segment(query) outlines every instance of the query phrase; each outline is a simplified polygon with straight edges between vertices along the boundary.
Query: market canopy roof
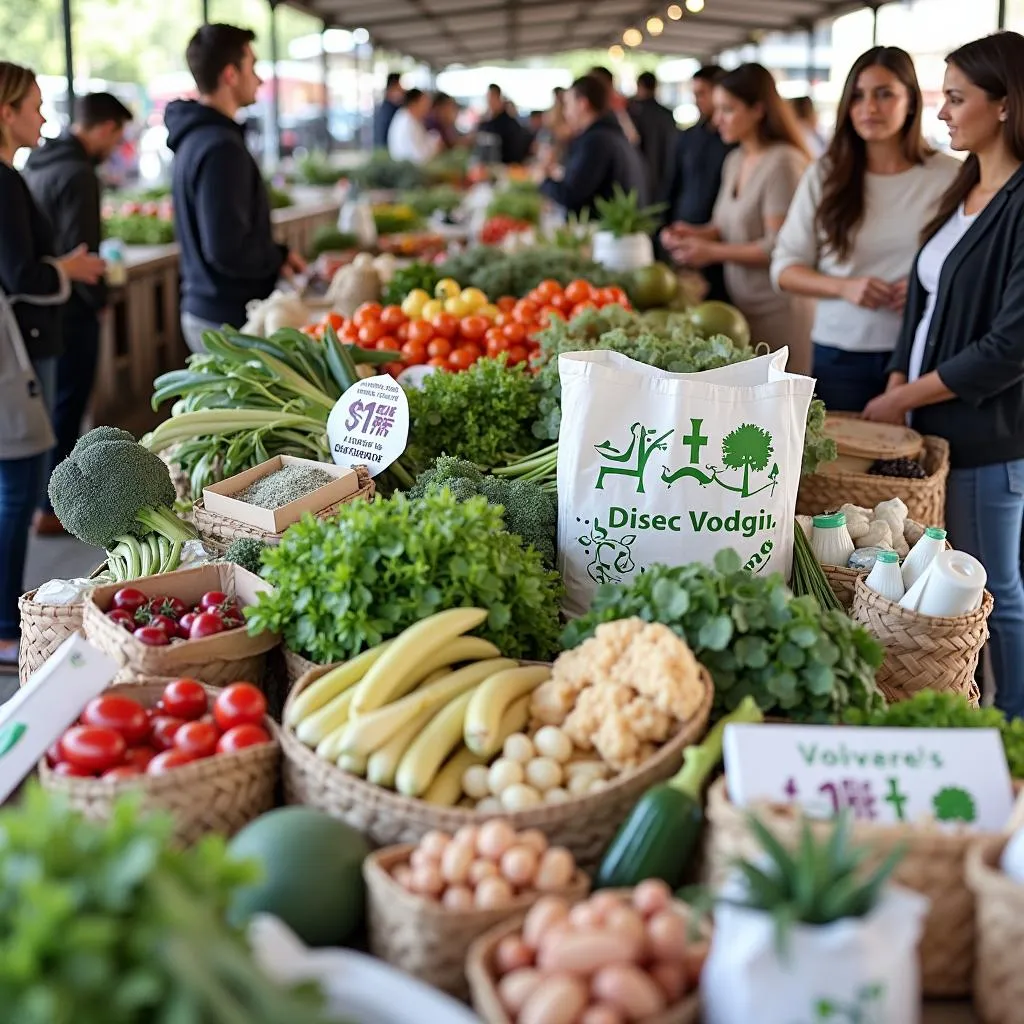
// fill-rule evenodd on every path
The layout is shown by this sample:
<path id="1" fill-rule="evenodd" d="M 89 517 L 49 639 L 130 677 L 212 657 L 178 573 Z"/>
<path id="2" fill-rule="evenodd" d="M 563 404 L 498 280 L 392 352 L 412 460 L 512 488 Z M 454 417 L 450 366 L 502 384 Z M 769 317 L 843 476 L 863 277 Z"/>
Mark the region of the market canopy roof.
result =
<path id="1" fill-rule="evenodd" d="M 666 25 L 662 35 L 645 40 L 643 45 L 665 55 L 704 58 L 749 42 L 760 33 L 792 30 L 870 5 L 866 0 L 705 0 L 704 10 L 692 14 L 683 7 L 682 19 L 674 22 L 665 16 L 666 3 L 653 5 L 647 0 L 423 0 L 283 0 L 339 28 L 366 28 L 375 44 L 408 55 L 438 69 L 457 63 L 467 65 L 499 60 L 512 60 L 580 49 L 598 49 L 621 41 L 622 32 L 631 26 L 642 29 L 648 16 L 659 15 Z"/>

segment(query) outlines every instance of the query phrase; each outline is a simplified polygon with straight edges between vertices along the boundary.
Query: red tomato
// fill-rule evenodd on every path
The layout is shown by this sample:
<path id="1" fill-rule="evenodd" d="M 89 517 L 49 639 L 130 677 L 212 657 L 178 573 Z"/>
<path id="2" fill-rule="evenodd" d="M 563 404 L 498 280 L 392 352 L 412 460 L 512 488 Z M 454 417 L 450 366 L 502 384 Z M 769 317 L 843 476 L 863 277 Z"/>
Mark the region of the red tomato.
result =
<path id="1" fill-rule="evenodd" d="M 142 626 L 134 630 L 132 635 L 141 642 L 148 646 L 165 646 L 170 643 L 170 639 L 166 631 L 160 627 L 146 625 L 148 626 Z"/>
<path id="2" fill-rule="evenodd" d="M 408 340 L 410 323 L 407 321 L 397 326 L 394 330 L 394 335 L 400 342 L 404 343 Z"/>
<path id="3" fill-rule="evenodd" d="M 333 328 L 336 332 L 342 328 L 346 322 L 344 317 L 339 313 L 332 311 L 327 314 L 323 321 L 323 325 L 328 325 Z"/>
<path id="4" fill-rule="evenodd" d="M 502 328 L 504 336 L 511 344 L 519 344 L 523 342 L 527 335 L 527 330 L 523 323 L 518 322 L 509 324 Z"/>
<path id="5" fill-rule="evenodd" d="M 262 725 L 267 709 L 266 699 L 258 688 L 248 682 L 237 682 L 229 685 L 218 694 L 215 701 L 213 711 L 216 723 L 222 730 L 227 731 L 239 725 L 249 724 Z"/>
<path id="6" fill-rule="evenodd" d="M 398 305 L 388 305 L 383 308 L 380 317 L 380 321 L 389 331 L 393 331 L 402 325 L 408 322 L 408 318 Z"/>
<path id="7" fill-rule="evenodd" d="M 383 325 L 378 322 L 372 322 L 360 326 L 358 336 L 360 345 L 364 347 L 373 347 L 380 338 L 386 335 L 387 330 Z"/>
<path id="8" fill-rule="evenodd" d="M 93 773 L 104 771 L 122 762 L 127 745 L 123 736 L 112 728 L 89 725 L 83 725 L 69 728 L 60 739 L 60 747 L 65 761 L 87 772 Z"/>
<path id="9" fill-rule="evenodd" d="M 500 311 L 504 313 L 510 312 L 515 306 L 518 300 L 514 297 L 510 296 L 501 296 L 495 304 Z"/>
<path id="10" fill-rule="evenodd" d="M 528 356 L 527 349 L 522 345 L 513 345 L 508 350 L 507 354 L 509 364 L 513 365 L 527 361 Z"/>
<path id="11" fill-rule="evenodd" d="M 427 358 L 427 344 L 420 342 L 406 341 L 401 350 L 406 363 L 412 365 L 418 365 L 424 363 Z"/>
<path id="12" fill-rule="evenodd" d="M 220 738 L 217 744 L 217 753 L 222 754 L 234 752 L 250 746 L 269 743 L 271 738 L 265 729 L 258 725 L 245 724 L 234 727 L 225 732 Z"/>
<path id="13" fill-rule="evenodd" d="M 561 295 L 563 290 L 561 285 L 558 281 L 551 279 L 546 279 L 539 284 L 534 290 L 535 295 L 540 302 L 548 302 L 556 295 Z"/>
<path id="14" fill-rule="evenodd" d="M 514 319 L 513 314 L 510 310 L 509 312 L 499 312 L 495 317 L 493 321 L 493 326 L 499 328 L 504 326 L 509 323 L 515 322 Z"/>
<path id="15" fill-rule="evenodd" d="M 473 342 L 478 341 L 483 338 L 490 326 L 489 322 L 486 318 L 481 316 L 471 315 L 462 318 L 459 325 L 459 332 L 464 340 Z"/>
<path id="16" fill-rule="evenodd" d="M 53 766 L 53 772 L 58 775 L 62 776 L 77 777 L 93 777 L 95 773 L 78 767 L 66 761 L 62 761 Z"/>
<path id="17" fill-rule="evenodd" d="M 488 338 L 486 344 L 486 353 L 488 357 L 495 358 L 507 351 L 509 347 L 509 341 L 501 335 Z"/>
<path id="18" fill-rule="evenodd" d="M 615 286 L 610 286 L 600 290 L 601 299 L 607 304 L 616 304 L 624 306 L 629 306 L 629 299 L 625 292 L 621 287 Z"/>
<path id="19" fill-rule="evenodd" d="M 434 328 L 429 322 L 422 320 L 410 322 L 408 329 L 408 340 L 414 342 L 429 343 L 434 336 Z"/>
<path id="20" fill-rule="evenodd" d="M 148 604 L 148 609 L 153 616 L 162 615 L 177 620 L 189 611 L 189 607 L 182 599 L 172 596 L 152 598 Z"/>
<path id="21" fill-rule="evenodd" d="M 179 623 L 173 618 L 168 615 L 154 615 L 148 624 L 148 626 L 164 630 L 169 638 L 175 638 L 179 636 Z"/>
<path id="22" fill-rule="evenodd" d="M 190 678 L 180 678 L 172 681 L 166 685 L 162 695 L 163 710 L 167 715 L 190 721 L 198 719 L 208 711 L 208 699 L 206 691 L 198 681 Z"/>
<path id="23" fill-rule="evenodd" d="M 516 322 L 522 324 L 528 323 L 535 320 L 539 311 L 537 303 L 527 300 L 520 300 L 513 311 L 513 317 Z"/>
<path id="24" fill-rule="evenodd" d="M 590 310 L 594 310 L 598 308 L 596 304 L 590 300 L 582 302 L 573 307 L 570 317 L 572 319 L 584 312 Z"/>
<path id="25" fill-rule="evenodd" d="M 123 764 L 110 769 L 102 773 L 101 778 L 108 780 L 115 781 L 140 777 L 144 772 L 144 767 L 134 764 Z"/>
<path id="26" fill-rule="evenodd" d="M 174 737 L 178 729 L 187 722 L 182 718 L 166 715 L 161 715 L 152 718 L 152 744 L 158 750 L 166 750 L 172 747 L 174 743 Z"/>
<path id="27" fill-rule="evenodd" d="M 355 324 L 350 321 L 346 321 L 345 325 L 339 333 L 339 340 L 348 344 L 357 344 L 359 339 L 359 329 Z"/>
<path id="28" fill-rule="evenodd" d="M 574 304 L 570 301 L 566 295 L 563 294 L 554 296 L 548 304 L 564 314 L 568 314 L 571 310 Z"/>
<path id="29" fill-rule="evenodd" d="M 377 350 L 382 351 L 399 351 L 401 348 L 401 344 L 398 339 L 391 335 L 385 335 L 377 340 L 376 345 Z"/>
<path id="30" fill-rule="evenodd" d="M 188 639 L 191 627 L 196 617 L 196 613 L 192 612 L 188 612 L 181 617 L 178 626 L 178 636 L 184 639 Z"/>
<path id="31" fill-rule="evenodd" d="M 371 323 L 378 323 L 383 311 L 382 306 L 378 303 L 365 303 L 356 310 L 352 320 L 356 327 L 361 328 Z"/>
<path id="32" fill-rule="evenodd" d="M 452 346 L 450 341 L 443 337 L 435 337 L 427 344 L 427 352 L 430 357 L 446 357 L 452 352 Z"/>
<path id="33" fill-rule="evenodd" d="M 127 744 L 137 744 L 142 742 L 149 736 L 150 724 L 143 706 L 136 701 L 129 698 L 110 693 L 93 699 L 86 706 L 81 717 L 81 724 L 112 729 L 121 734 Z"/>
<path id="34" fill-rule="evenodd" d="M 469 368 L 479 357 L 479 351 L 467 346 L 457 348 L 451 352 L 448 358 L 449 365 L 452 369 L 459 370 L 464 370 Z"/>
<path id="35" fill-rule="evenodd" d="M 116 609 L 123 609 L 129 612 L 133 613 L 139 608 L 147 604 L 149 600 L 145 594 L 136 588 L 126 587 L 119 590 L 114 594 L 113 601 L 113 607 Z"/>
<path id="36" fill-rule="evenodd" d="M 567 286 L 564 291 L 565 296 L 574 306 L 584 302 L 593 300 L 594 296 L 594 287 L 588 282 L 581 279 L 576 279 Z"/>
<path id="37" fill-rule="evenodd" d="M 177 730 L 174 736 L 174 748 L 184 751 L 196 759 L 212 756 L 216 751 L 218 741 L 220 737 L 220 732 L 214 724 L 202 721 L 186 722 Z"/>
<path id="38" fill-rule="evenodd" d="M 446 356 L 433 356 L 427 360 L 427 365 L 430 366 L 441 369 L 448 369 L 448 360 Z"/>
<path id="39" fill-rule="evenodd" d="M 196 611 L 207 611 L 223 607 L 229 600 L 226 593 L 219 591 L 210 591 L 203 594 L 195 610 Z"/>
<path id="40" fill-rule="evenodd" d="M 196 640 L 212 636 L 224 631 L 225 627 L 224 619 L 219 613 L 212 611 L 206 611 L 197 615 L 190 628 L 189 635 L 189 640 Z"/>
<path id="41" fill-rule="evenodd" d="M 47 764 L 52 768 L 63 760 L 63 756 L 59 740 L 53 743 L 47 750 L 45 756 Z"/>
<path id="42" fill-rule="evenodd" d="M 384 364 L 380 368 L 382 372 L 389 374 L 394 377 L 396 377 L 406 368 L 406 364 L 403 362 L 398 361 Z"/>
<path id="43" fill-rule="evenodd" d="M 147 766 L 146 775 L 162 775 L 175 768 L 192 762 L 194 758 L 184 751 L 175 748 L 163 751 L 154 757 Z"/>
<path id="44" fill-rule="evenodd" d="M 143 771 L 156 754 L 158 752 L 153 748 L 149 746 L 139 746 L 137 747 L 129 747 L 126 752 L 124 760 L 126 765 L 134 765 Z"/>
<path id="45" fill-rule="evenodd" d="M 459 329 L 459 322 L 457 318 L 447 313 L 440 313 L 431 320 L 435 335 L 445 339 L 451 340 L 455 338 Z"/>
<path id="46" fill-rule="evenodd" d="M 115 609 L 107 613 L 107 617 L 113 622 L 130 632 L 134 631 L 135 627 L 135 621 L 134 614 L 125 609 Z"/>

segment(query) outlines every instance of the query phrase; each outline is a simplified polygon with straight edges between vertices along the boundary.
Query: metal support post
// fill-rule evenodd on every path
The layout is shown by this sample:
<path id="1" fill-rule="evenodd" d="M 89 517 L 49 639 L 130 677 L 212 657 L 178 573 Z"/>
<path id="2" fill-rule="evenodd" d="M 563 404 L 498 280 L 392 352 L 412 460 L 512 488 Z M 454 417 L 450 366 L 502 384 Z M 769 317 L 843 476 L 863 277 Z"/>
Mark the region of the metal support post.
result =
<path id="1" fill-rule="evenodd" d="M 72 7 L 71 0 L 62 0 L 62 15 L 64 35 L 65 64 L 67 96 L 67 112 L 69 123 L 73 122 L 75 110 L 75 81 L 74 70 Z"/>
<path id="2" fill-rule="evenodd" d="M 998 4 L 997 21 L 997 26 L 999 31 L 1005 31 L 1007 19 L 1007 7 L 1006 0 L 999 0 Z"/>
<path id="3" fill-rule="evenodd" d="M 268 0 L 270 11 L 270 56 L 272 67 L 271 107 L 267 135 L 268 144 L 265 149 L 271 169 L 276 170 L 280 163 L 281 156 L 280 145 L 280 82 L 278 65 L 279 61 L 279 44 L 276 9 L 280 0 Z"/>
<path id="4" fill-rule="evenodd" d="M 806 27 L 807 37 L 807 73 L 808 95 L 812 95 L 813 91 L 813 86 L 816 75 L 816 56 L 815 33 L 815 26 L 813 22 L 809 22 Z"/>
<path id="5" fill-rule="evenodd" d="M 330 62 L 326 44 L 326 34 L 332 25 L 326 18 L 323 23 L 321 35 L 321 56 L 323 88 L 323 102 L 322 107 L 325 132 L 324 142 L 328 153 L 333 149 L 333 137 L 330 126 L 330 111 L 331 107 L 330 94 Z"/>
<path id="6" fill-rule="evenodd" d="M 872 46 L 877 46 L 878 42 L 879 34 L 878 30 L 879 26 L 879 7 L 876 5 L 872 7 Z"/>
<path id="7" fill-rule="evenodd" d="M 201 0 L 201 10 L 202 22 L 207 25 L 210 21 L 210 0 Z"/>

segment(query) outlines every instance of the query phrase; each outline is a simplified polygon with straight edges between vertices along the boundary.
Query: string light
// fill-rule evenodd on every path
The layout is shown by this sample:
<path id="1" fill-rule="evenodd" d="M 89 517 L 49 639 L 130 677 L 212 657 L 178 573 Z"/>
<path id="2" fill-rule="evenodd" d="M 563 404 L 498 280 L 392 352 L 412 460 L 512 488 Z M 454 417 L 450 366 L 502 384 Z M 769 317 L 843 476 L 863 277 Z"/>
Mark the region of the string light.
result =
<path id="1" fill-rule="evenodd" d="M 633 28 L 628 28 L 623 34 L 623 42 L 626 46 L 633 47 L 639 46 L 643 41 L 643 34 L 639 29 Z"/>
<path id="2" fill-rule="evenodd" d="M 704 0 L 686 0 L 686 9 L 692 13 L 700 13 L 704 8 L 705 4 Z"/>
<path id="3" fill-rule="evenodd" d="M 674 3 L 668 7 L 666 12 L 667 16 L 670 20 L 677 21 L 683 17 L 683 12 L 681 7 L 678 4 Z"/>
<path id="4" fill-rule="evenodd" d="M 660 35 L 664 29 L 664 23 L 661 18 L 655 16 L 649 18 L 646 23 L 646 28 L 649 35 L 656 36 Z"/>
<path id="5" fill-rule="evenodd" d="M 614 62 L 621 62 L 625 56 L 625 52 L 622 46 L 615 44 L 610 47 L 608 51 L 609 58 Z"/>

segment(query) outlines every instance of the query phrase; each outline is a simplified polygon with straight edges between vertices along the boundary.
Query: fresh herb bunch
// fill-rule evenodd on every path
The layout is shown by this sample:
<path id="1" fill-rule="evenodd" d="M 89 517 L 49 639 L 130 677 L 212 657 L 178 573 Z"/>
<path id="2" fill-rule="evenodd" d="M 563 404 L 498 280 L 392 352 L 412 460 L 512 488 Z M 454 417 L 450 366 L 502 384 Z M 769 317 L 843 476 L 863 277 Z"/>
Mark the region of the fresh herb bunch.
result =
<path id="1" fill-rule="evenodd" d="M 440 185 L 432 188 L 422 188 L 406 191 L 400 196 L 400 202 L 410 207 L 421 217 L 425 219 L 431 217 L 436 211 L 446 215 L 451 213 L 458 208 L 462 200 L 462 194 L 455 188 L 449 185 Z"/>
<path id="2" fill-rule="evenodd" d="M 498 465 L 510 458 L 530 452 L 538 446 L 530 429 L 539 412 L 539 398 L 533 387 L 533 378 L 523 365 L 509 366 L 504 356 L 479 360 L 468 369 L 457 373 L 437 373 L 426 376 L 420 389 L 409 389 L 410 435 L 406 456 L 410 463 L 421 470 L 426 468 L 441 454 L 453 455 L 483 467 Z"/>
<path id="3" fill-rule="evenodd" d="M 0 1004 L 3 1020 L 23 1024 L 180 1024 L 326 1024 L 319 992 L 287 991 L 271 983 L 257 967 L 240 936 L 224 925 L 224 915 L 234 889 L 252 879 L 254 866 L 230 860 L 223 838 L 210 835 L 188 850 L 176 850 L 170 843 L 172 821 L 165 816 L 141 818 L 131 801 L 119 801 L 108 824 L 90 823 L 33 783 L 28 786 L 19 805 L 0 811 Z"/>
<path id="4" fill-rule="evenodd" d="M 401 305 L 410 292 L 417 289 L 422 289 L 432 296 L 441 277 L 436 268 L 429 263 L 415 262 L 407 266 L 397 267 L 390 281 L 383 290 L 382 302 L 386 305 Z"/>
<path id="5" fill-rule="evenodd" d="M 997 708 L 974 708 L 964 695 L 923 689 L 909 699 L 869 712 L 851 707 L 844 715 L 844 724 L 877 727 L 937 728 L 986 728 L 1000 730 L 1010 774 L 1015 779 L 1024 779 L 1024 718 L 1008 718 Z"/>
<path id="6" fill-rule="evenodd" d="M 372 212 L 376 230 L 379 235 L 386 235 L 406 232 L 418 229 L 422 223 L 422 218 L 410 207 L 404 204 L 384 203 L 373 206 Z"/>
<path id="7" fill-rule="evenodd" d="M 262 554 L 269 546 L 256 537 L 239 537 L 234 540 L 225 551 L 224 560 L 238 565 L 257 576 L 262 572 Z"/>
<path id="8" fill-rule="evenodd" d="M 498 216 L 505 216 L 535 224 L 539 224 L 543 200 L 539 192 L 534 189 L 528 190 L 520 188 L 507 188 L 495 194 L 487 208 L 486 213 L 487 218 Z"/>
<path id="9" fill-rule="evenodd" d="M 343 172 L 339 169 L 332 166 L 327 155 L 323 152 L 313 151 L 297 158 L 296 169 L 300 180 L 309 185 L 316 186 L 334 186 L 343 176 Z"/>
<path id="10" fill-rule="evenodd" d="M 492 298 L 504 296 L 523 297 L 545 279 L 553 279 L 564 285 L 579 277 L 601 287 L 620 283 L 612 274 L 599 265 L 579 254 L 548 247 L 535 247 L 507 254 L 496 248 L 483 246 L 471 248 L 451 258 L 440 267 L 441 277 L 452 277 L 464 287 L 476 287 Z"/>
<path id="11" fill-rule="evenodd" d="M 484 474 L 473 464 L 457 458 L 443 455 L 437 458 L 431 467 L 418 476 L 415 485 L 407 494 L 411 499 L 446 488 L 461 502 L 482 494 L 490 504 L 502 507 L 506 529 L 534 547 L 541 555 L 546 565 L 554 567 L 556 559 L 557 501 L 555 496 L 529 480 L 507 480 Z"/>
<path id="12" fill-rule="evenodd" d="M 595 206 L 599 219 L 599 230 L 608 231 L 618 239 L 635 234 L 650 235 L 657 229 L 660 216 L 667 208 L 667 204 L 662 203 L 642 208 L 639 204 L 639 194 L 634 189 L 627 193 L 617 182 L 609 199 L 599 198 L 595 199 Z"/>
<path id="13" fill-rule="evenodd" d="M 409 161 L 397 161 L 392 159 L 386 150 L 375 150 L 360 166 L 347 170 L 346 175 L 351 182 L 361 188 L 371 190 L 407 190 L 423 186 L 427 180 L 424 171 Z"/>
<path id="14" fill-rule="evenodd" d="M 143 214 L 128 214 L 109 217 L 102 222 L 102 233 L 104 238 L 118 238 L 128 245 L 164 245 L 174 243 L 175 234 L 173 221 Z"/>
<path id="15" fill-rule="evenodd" d="M 280 631 L 289 647 L 322 664 L 346 659 L 395 635 L 437 611 L 463 606 L 487 608 L 490 616 L 479 634 L 495 643 L 505 656 L 547 660 L 557 649 L 561 588 L 558 574 L 546 569 L 539 554 L 506 531 L 501 511 L 479 496 L 460 503 L 449 491 L 443 490 L 410 500 L 400 493 L 387 500 L 345 504 L 335 519 L 317 520 L 309 516 L 287 530 L 280 545 L 264 553 L 263 577 L 275 588 L 245 610 L 251 632 Z"/>
<path id="16" fill-rule="evenodd" d="M 883 659 L 883 650 L 869 633 L 840 612 L 822 610 L 812 597 L 794 598 L 780 574 L 760 575 L 745 570 L 736 551 L 724 550 L 717 553 L 712 567 L 699 562 L 677 567 L 653 565 L 627 586 L 606 584 L 598 588 L 588 614 L 568 624 L 562 635 L 562 648 L 573 648 L 593 634 L 599 623 L 637 616 L 645 621 L 663 623 L 689 644 L 698 660 L 710 671 L 714 679 L 716 717 L 733 710 L 749 694 L 764 712 L 807 723 L 832 723 L 850 706 L 871 712 L 885 705 L 873 678 Z"/>
<path id="17" fill-rule="evenodd" d="M 323 225 L 314 232 L 307 255 L 310 260 L 316 260 L 323 252 L 339 252 L 358 248 L 359 241 L 356 235 L 350 232 L 343 232 L 332 225 Z"/>

